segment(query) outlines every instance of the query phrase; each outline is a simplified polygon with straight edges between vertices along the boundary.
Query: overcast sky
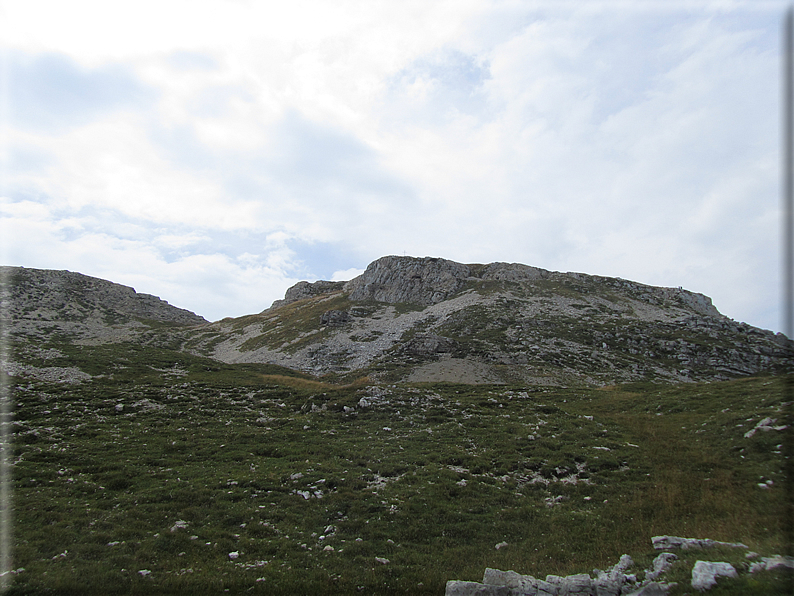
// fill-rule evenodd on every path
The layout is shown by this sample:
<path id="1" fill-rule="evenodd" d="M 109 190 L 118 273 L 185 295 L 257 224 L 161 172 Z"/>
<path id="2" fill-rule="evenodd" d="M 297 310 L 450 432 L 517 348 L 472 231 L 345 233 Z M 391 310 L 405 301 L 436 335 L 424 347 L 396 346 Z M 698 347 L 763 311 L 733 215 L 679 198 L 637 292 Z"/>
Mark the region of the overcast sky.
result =
<path id="1" fill-rule="evenodd" d="M 437 256 L 465 263 L 518 262 L 553 270 L 615 276 L 660 286 L 680 286 L 710 296 L 723 315 L 768 329 L 780 330 L 780 32 L 785 2 L 661 2 L 405 1 L 219 1 L 53 2 L 5 0 L 0 6 L 2 53 L 2 264 L 77 271 L 135 287 L 213 320 L 263 311 L 297 280 L 348 279 L 383 255 Z"/>

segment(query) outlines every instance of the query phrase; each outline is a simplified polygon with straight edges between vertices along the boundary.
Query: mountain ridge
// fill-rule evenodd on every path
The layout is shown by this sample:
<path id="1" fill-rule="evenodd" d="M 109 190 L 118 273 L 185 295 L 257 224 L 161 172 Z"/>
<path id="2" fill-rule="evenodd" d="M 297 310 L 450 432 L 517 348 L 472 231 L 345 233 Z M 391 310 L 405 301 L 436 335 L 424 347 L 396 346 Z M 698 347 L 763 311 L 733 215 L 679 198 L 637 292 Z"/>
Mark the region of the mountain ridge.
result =
<path id="1" fill-rule="evenodd" d="M 258 314 L 212 322 L 126 286 L 70 272 L 4 267 L 3 312 L 13 340 L 21 344 L 59 334 L 78 344 L 132 342 L 171 347 L 231 364 L 242 363 L 274 364 L 312 375 L 344 380 L 365 376 L 380 382 L 426 382 L 500 383 L 523 382 L 556 385 L 599 385 L 646 380 L 678 382 L 719 380 L 783 369 L 792 344 L 784 336 L 734 321 L 719 313 L 707 296 L 679 288 L 660 288 L 618 278 L 555 272 L 517 263 L 465 264 L 440 258 L 385 256 L 371 263 L 363 274 L 347 282 L 300 282 L 285 291 L 285 297 Z"/>
<path id="2" fill-rule="evenodd" d="M 637 291 L 656 292 L 661 299 L 677 296 L 702 314 L 721 316 L 708 296 L 680 288 L 668 288 L 648 285 L 619 278 L 611 278 L 575 272 L 556 272 L 518 263 L 495 262 L 484 265 L 478 264 L 464 264 L 435 257 L 414 257 L 384 256 L 369 265 L 364 273 L 346 282 L 320 280 L 313 282 L 301 281 L 287 289 L 284 299 L 275 301 L 270 308 L 281 306 L 307 297 L 339 291 L 349 292 L 352 300 L 374 300 L 379 302 L 396 303 L 404 302 L 428 305 L 444 300 L 468 280 L 521 282 L 553 278 L 618 280 Z M 408 262 L 408 267 L 399 265 Z"/>
<path id="3" fill-rule="evenodd" d="M 387 256 L 372 262 L 363 274 L 347 282 L 300 282 L 287 290 L 284 298 L 257 315 L 219 321 L 196 333 L 188 345 L 198 353 L 227 362 L 265 362 L 294 368 L 314 374 L 364 374 L 386 381 L 513 382 L 599 384 L 652 378 L 671 381 L 714 380 L 773 370 L 785 355 L 786 337 L 734 321 L 719 313 L 708 296 L 679 288 L 661 288 L 627 280 L 577 273 L 560 273 L 516 263 L 464 264 L 439 258 Z"/>
<path id="4" fill-rule="evenodd" d="M 191 311 L 173 306 L 156 296 L 137 292 L 131 287 L 79 273 L 63 270 L 51 270 L 20 267 L 0 266 L 0 301 L 3 307 L 0 313 L 6 321 L 13 321 L 12 332 L 41 338 L 53 333 L 72 336 L 77 340 L 103 339 L 115 336 L 126 337 L 127 333 L 160 324 L 187 325 L 207 324 L 207 320 Z"/>

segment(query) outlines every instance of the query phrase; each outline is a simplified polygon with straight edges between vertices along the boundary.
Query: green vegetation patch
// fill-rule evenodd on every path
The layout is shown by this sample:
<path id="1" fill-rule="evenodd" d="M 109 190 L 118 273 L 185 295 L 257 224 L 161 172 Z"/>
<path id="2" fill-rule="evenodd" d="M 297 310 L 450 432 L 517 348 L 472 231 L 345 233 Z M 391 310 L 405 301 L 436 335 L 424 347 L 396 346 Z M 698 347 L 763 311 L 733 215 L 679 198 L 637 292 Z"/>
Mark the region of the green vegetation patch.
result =
<path id="1" fill-rule="evenodd" d="M 14 568 L 21 568 L 9 593 L 110 594 L 118 593 L 163 594 L 258 593 L 265 594 L 440 594 L 449 579 L 480 580 L 485 566 L 541 576 L 584 572 L 613 565 L 623 552 L 651 554 L 650 536 L 668 534 L 745 543 L 765 556 L 782 552 L 780 513 L 784 504 L 778 429 L 746 434 L 767 418 L 780 419 L 783 395 L 778 377 L 761 377 L 726 383 L 673 386 L 646 384 L 601 389 L 436 384 L 340 387 L 263 365 L 227 365 L 170 351 L 119 345 L 90 351 L 76 350 L 65 356 L 72 366 L 88 367 L 93 356 L 93 378 L 80 384 L 48 383 L 25 377 L 13 378 L 14 424 Z"/>
<path id="2" fill-rule="evenodd" d="M 293 353 L 305 346 L 320 341 L 326 334 L 335 332 L 332 328 L 325 327 L 321 325 L 322 314 L 330 310 L 348 310 L 353 303 L 344 294 L 338 293 L 329 296 L 313 297 L 298 301 L 279 307 L 273 314 L 262 321 L 262 333 L 244 342 L 240 347 L 241 352 L 252 351 L 262 347 L 281 348 L 288 352 Z M 261 324 L 253 322 L 249 324 Z"/>

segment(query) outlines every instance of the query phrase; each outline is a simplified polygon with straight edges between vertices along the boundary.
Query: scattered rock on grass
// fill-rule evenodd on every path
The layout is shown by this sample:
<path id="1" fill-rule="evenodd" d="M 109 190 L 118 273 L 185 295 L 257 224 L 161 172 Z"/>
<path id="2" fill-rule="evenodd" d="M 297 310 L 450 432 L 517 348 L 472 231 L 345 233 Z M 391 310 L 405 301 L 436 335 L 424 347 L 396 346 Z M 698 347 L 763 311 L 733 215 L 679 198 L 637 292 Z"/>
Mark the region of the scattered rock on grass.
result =
<path id="1" fill-rule="evenodd" d="M 446 596 L 489 596 L 493 595 L 570 596 L 618 596 L 625 593 L 622 589 L 627 584 L 632 588 L 636 579 L 634 575 L 627 576 L 623 572 L 634 563 L 628 555 L 624 555 L 618 564 L 606 571 L 595 570 L 596 578 L 592 578 L 587 574 L 578 574 L 564 577 L 548 574 L 544 580 L 528 575 L 522 575 L 514 571 L 504 571 L 488 568 L 484 572 L 483 583 L 458 581 L 447 582 Z"/>
<path id="2" fill-rule="evenodd" d="M 744 438 L 750 438 L 755 435 L 759 431 L 773 431 L 771 430 L 779 431 L 786 430 L 787 426 L 783 425 L 773 426 L 777 420 L 770 417 L 767 417 L 757 423 L 757 425 L 752 429 L 744 434 Z"/>
<path id="3" fill-rule="evenodd" d="M 670 553 L 662 553 L 654 559 L 652 566 L 653 567 L 646 572 L 646 578 L 653 581 L 665 572 L 671 568 L 672 562 L 678 557 L 674 554 Z"/>
<path id="4" fill-rule="evenodd" d="M 771 557 L 762 557 L 760 561 L 751 564 L 749 571 L 753 573 L 781 568 L 785 568 L 794 569 L 794 558 L 786 557 L 779 555 L 775 555 Z"/>
<path id="5" fill-rule="evenodd" d="M 625 596 L 665 596 L 670 588 L 677 584 L 667 584 L 655 582 L 651 582 L 636 590 L 625 594 Z"/>
<path id="6" fill-rule="evenodd" d="M 705 591 L 711 589 L 717 582 L 717 577 L 725 577 L 736 578 L 738 575 L 735 569 L 731 564 L 724 562 L 697 561 L 692 570 L 692 587 L 700 591 Z"/>
<path id="7" fill-rule="evenodd" d="M 511 592 L 510 588 L 504 586 L 486 585 L 476 582 L 451 580 L 447 582 L 445 596 L 510 596 Z"/>
<path id="8" fill-rule="evenodd" d="M 716 541 L 709 539 L 694 539 L 671 536 L 656 536 L 651 538 L 655 550 L 671 550 L 680 549 L 684 550 L 693 549 L 703 549 L 721 546 L 722 547 L 749 548 L 741 543 L 732 543 Z"/>
<path id="9" fill-rule="evenodd" d="M 672 562 L 678 558 L 674 553 L 664 552 L 655 558 L 650 569 L 646 570 L 644 579 L 638 583 L 636 575 L 626 573 L 634 564 L 630 556 L 624 554 L 618 563 L 606 571 L 594 569 L 592 578 L 587 573 L 565 576 L 547 575 L 545 581 L 515 572 L 486 568 L 482 583 L 452 580 L 446 583 L 445 596 L 665 596 L 676 584 L 656 581 L 672 566 Z M 735 568 L 727 562 L 699 561 L 693 566 L 691 586 L 696 590 L 705 591 L 716 585 L 718 577 L 737 578 L 738 574 Z M 749 548 L 740 543 L 728 543 L 705 539 L 691 539 L 669 536 L 656 536 L 651 539 L 655 550 L 705 548 L 721 546 Z M 750 573 L 784 567 L 794 569 L 794 559 L 777 555 L 772 557 L 764 557 L 750 565 Z M 498 550 L 507 543 L 501 543 L 495 546 Z"/>

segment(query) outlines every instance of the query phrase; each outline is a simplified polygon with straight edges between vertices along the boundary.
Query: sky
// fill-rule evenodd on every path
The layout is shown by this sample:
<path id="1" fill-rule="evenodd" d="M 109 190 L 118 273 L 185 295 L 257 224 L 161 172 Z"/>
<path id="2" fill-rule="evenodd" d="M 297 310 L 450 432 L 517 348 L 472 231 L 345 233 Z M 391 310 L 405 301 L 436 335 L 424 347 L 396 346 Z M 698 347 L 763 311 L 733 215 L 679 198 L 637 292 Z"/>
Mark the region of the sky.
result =
<path id="1" fill-rule="evenodd" d="M 261 312 L 298 280 L 350 279 L 384 255 L 435 256 L 466 263 L 517 262 L 556 271 L 575 271 L 703 292 L 725 316 L 767 329 L 781 331 L 780 40 L 785 2 L 744 1 L 628 2 L 503 0 L 148 1 L 124 2 L 0 0 L 0 264 L 74 271 L 128 285 L 213 320 Z"/>

